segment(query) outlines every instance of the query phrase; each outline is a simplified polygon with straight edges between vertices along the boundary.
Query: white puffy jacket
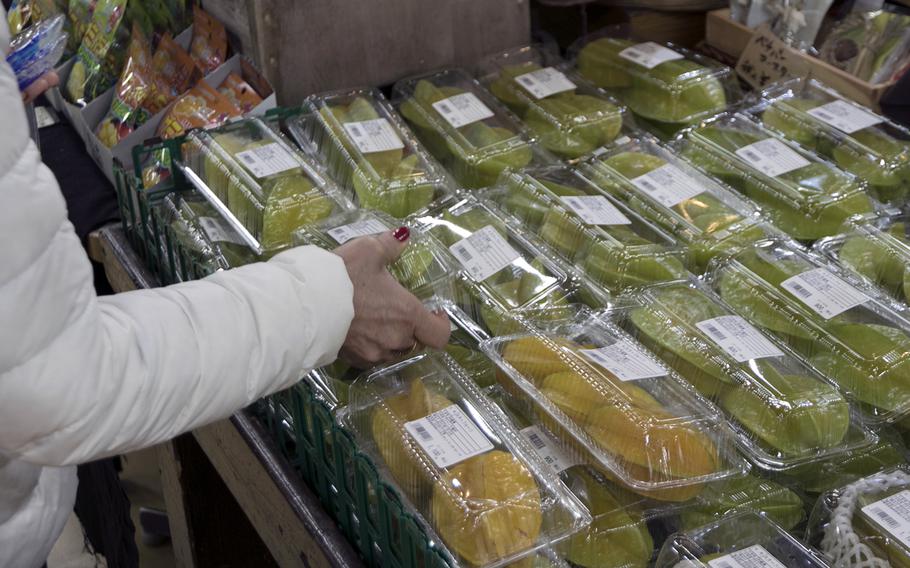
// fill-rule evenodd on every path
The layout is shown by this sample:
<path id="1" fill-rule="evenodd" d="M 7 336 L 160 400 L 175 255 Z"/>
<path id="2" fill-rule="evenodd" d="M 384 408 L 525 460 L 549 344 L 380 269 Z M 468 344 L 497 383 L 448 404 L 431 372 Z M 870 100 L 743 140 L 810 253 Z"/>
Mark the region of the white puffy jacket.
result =
<path id="1" fill-rule="evenodd" d="M 204 280 L 156 290 L 138 291 L 99 299 L 94 292 L 90 265 L 67 217 L 64 200 L 54 178 L 29 138 L 20 95 L 10 67 L 0 62 L 0 108 L 4 117 L 0 142 L 0 568 L 33 568 L 44 563 L 73 506 L 76 487 L 75 464 L 149 446 L 228 415 L 262 396 L 291 385 L 304 371 L 334 360 L 353 317 L 352 287 L 341 258 L 317 248 L 303 247 L 278 255 L 272 261 L 214 275 Z M 9 49 L 4 10 L 0 7 L 0 53 Z"/>

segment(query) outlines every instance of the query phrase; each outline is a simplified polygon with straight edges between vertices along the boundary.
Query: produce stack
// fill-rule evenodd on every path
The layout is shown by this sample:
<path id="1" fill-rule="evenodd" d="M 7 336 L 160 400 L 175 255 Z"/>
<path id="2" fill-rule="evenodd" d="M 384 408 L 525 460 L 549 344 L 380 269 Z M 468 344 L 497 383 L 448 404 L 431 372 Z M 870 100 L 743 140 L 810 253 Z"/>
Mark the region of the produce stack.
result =
<path id="1" fill-rule="evenodd" d="M 420 351 L 363 373 L 340 363 L 313 371 L 297 387 L 264 400 L 258 409 L 300 471 L 372 565 L 658 567 L 821 566 L 835 555 L 846 566 L 868 566 L 841 554 L 846 542 L 863 544 L 864 561 L 910 564 L 903 528 L 910 524 L 903 491 L 907 454 L 901 438 L 910 423 L 910 309 L 906 304 L 910 246 L 901 211 L 909 188 L 910 133 L 812 81 L 797 80 L 742 98 L 730 69 L 673 46 L 597 34 L 578 41 L 568 62 L 544 45 L 511 50 L 479 64 L 475 77 L 457 68 L 399 81 L 389 100 L 372 88 L 312 95 L 303 105 L 139 149 L 149 155 L 168 147 L 176 158 L 169 180 L 122 199 L 142 205 L 128 230 L 146 230 L 148 257 L 166 280 L 186 279 L 264 259 L 295 243 L 329 248 L 406 223 L 415 235 L 390 272 L 422 301 L 449 314 L 454 332 L 445 352 Z M 831 507 L 853 504 L 865 513 L 845 515 Z M 873 490 L 878 475 L 894 485 Z"/>

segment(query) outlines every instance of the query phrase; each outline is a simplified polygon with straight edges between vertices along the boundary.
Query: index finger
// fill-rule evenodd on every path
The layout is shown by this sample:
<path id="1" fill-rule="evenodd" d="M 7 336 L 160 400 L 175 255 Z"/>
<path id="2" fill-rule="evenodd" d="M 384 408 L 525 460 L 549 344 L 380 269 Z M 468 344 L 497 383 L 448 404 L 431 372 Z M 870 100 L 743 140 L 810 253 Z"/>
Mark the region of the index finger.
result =
<path id="1" fill-rule="evenodd" d="M 435 349 L 442 349 L 448 344 L 451 328 L 448 317 L 443 313 L 437 314 L 432 312 L 421 304 L 419 308 L 416 312 L 415 321 L 415 329 L 414 334 L 417 341 L 422 344 Z"/>

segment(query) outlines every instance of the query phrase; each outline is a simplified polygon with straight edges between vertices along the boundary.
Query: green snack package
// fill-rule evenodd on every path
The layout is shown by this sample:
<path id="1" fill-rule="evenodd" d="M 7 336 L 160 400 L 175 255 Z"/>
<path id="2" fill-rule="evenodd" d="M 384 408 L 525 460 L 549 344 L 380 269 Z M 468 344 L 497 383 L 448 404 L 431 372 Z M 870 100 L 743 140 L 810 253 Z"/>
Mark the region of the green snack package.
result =
<path id="1" fill-rule="evenodd" d="M 682 155 L 694 165 L 725 182 L 757 203 L 767 214 L 775 226 L 799 240 L 811 241 L 836 233 L 847 219 L 873 213 L 873 204 L 863 191 L 863 187 L 850 176 L 807 153 L 800 153 L 771 135 L 758 124 L 743 116 L 727 115 L 710 124 L 691 131 L 685 141 L 679 143 Z"/>
<path id="2" fill-rule="evenodd" d="M 85 105 L 115 82 L 120 68 L 113 69 L 116 65 L 119 52 L 125 57 L 125 47 L 129 40 L 129 30 L 120 25 L 125 12 L 127 0 L 98 0 L 94 7 L 89 25 L 85 32 L 65 89 L 67 97 L 73 104 Z"/>
<path id="3" fill-rule="evenodd" d="M 363 89 L 352 92 L 311 96 L 303 104 L 310 116 L 302 116 L 292 121 L 291 132 L 302 146 L 313 147 L 327 165 L 331 173 L 341 184 L 355 195 L 361 207 L 379 210 L 398 218 L 403 218 L 424 208 L 447 190 L 443 175 L 419 146 L 413 140 L 381 94 L 373 89 Z"/>
<path id="4" fill-rule="evenodd" d="M 447 70 L 429 76 L 399 81 L 393 89 L 393 98 L 400 113 L 414 129 L 418 137 L 431 154 L 443 164 L 461 185 L 468 188 L 478 188 L 492 185 L 505 169 L 521 169 L 531 163 L 535 156 L 532 144 L 520 125 L 502 106 L 471 77 L 461 70 Z"/>

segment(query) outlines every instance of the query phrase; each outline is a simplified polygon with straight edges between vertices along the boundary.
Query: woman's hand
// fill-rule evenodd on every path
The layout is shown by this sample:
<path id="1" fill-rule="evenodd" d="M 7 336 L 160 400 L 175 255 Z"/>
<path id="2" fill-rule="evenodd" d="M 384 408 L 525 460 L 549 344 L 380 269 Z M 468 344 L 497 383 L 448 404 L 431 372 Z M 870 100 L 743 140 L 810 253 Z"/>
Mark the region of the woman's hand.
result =
<path id="1" fill-rule="evenodd" d="M 59 84 L 59 78 L 55 71 L 51 71 L 36 80 L 30 85 L 22 93 L 23 102 L 27 104 L 32 102 L 45 92 Z"/>
<path id="2" fill-rule="evenodd" d="M 343 259 L 354 288 L 354 317 L 340 354 L 342 358 L 363 369 L 391 359 L 422 344 L 433 348 L 442 349 L 448 342 L 451 327 L 445 314 L 434 314 L 394 279 L 386 267 L 397 259 L 405 248 L 410 234 L 405 226 L 394 231 L 357 239 L 338 247 L 334 252 Z"/>

